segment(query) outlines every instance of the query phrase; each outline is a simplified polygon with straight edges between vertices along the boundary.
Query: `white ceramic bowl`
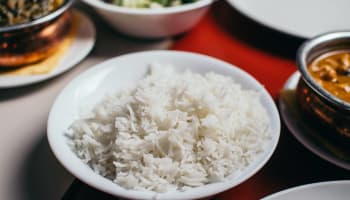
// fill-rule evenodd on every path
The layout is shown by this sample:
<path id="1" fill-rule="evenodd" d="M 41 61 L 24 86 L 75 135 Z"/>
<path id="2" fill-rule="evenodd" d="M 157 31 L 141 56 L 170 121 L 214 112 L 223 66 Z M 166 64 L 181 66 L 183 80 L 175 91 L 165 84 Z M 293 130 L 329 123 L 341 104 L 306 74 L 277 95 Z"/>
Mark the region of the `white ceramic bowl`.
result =
<path id="1" fill-rule="evenodd" d="M 81 0 L 91 6 L 115 29 L 125 34 L 137 37 L 148 38 L 159 38 L 176 35 L 188 31 L 195 25 L 196 25 L 209 8 L 211 4 L 215 0 L 199 0 L 196 2 L 174 7 L 169 7 L 161 9 L 137 9 L 121 7 L 103 2 L 102 0 Z"/>
<path id="2" fill-rule="evenodd" d="M 111 59 L 93 67 L 76 78 L 70 83 L 66 87 L 57 98 L 50 112 L 48 122 L 48 137 L 49 143 L 55 155 L 62 165 L 75 176 L 87 184 L 100 190 L 113 195 L 133 199 L 195 199 L 213 195 L 233 187 L 246 180 L 254 174 L 266 163 L 273 153 L 278 142 L 280 131 L 280 119 L 277 109 L 273 100 L 263 86 L 250 75 L 238 68 L 232 65 L 214 58 L 198 54 L 175 51 L 148 51 L 129 54 Z M 142 78 L 147 74 L 149 68 L 149 64 L 155 61 L 159 63 L 170 64 L 174 66 L 176 70 L 182 71 L 186 68 L 198 73 L 205 73 L 211 71 L 231 77 L 245 89 L 251 89 L 262 92 L 261 101 L 263 105 L 267 110 L 270 119 L 272 135 L 271 140 L 266 149 L 259 157 L 244 170 L 240 173 L 227 177 L 224 181 L 205 185 L 182 192 L 176 191 L 164 193 L 157 193 L 149 191 L 142 191 L 127 190 L 119 186 L 111 181 L 97 174 L 79 159 L 67 144 L 67 138 L 64 133 L 72 122 L 79 118 L 80 114 L 85 111 L 90 110 L 96 102 L 100 101 L 106 94 L 114 93 Z"/>
<path id="3" fill-rule="evenodd" d="M 261 199 L 262 200 L 308 200 L 312 199 L 323 200 L 349 200 L 350 194 L 350 180 L 338 180 L 336 181 L 332 181 L 320 182 L 309 184 L 298 186 L 283 190 L 279 192 L 270 195 Z"/>

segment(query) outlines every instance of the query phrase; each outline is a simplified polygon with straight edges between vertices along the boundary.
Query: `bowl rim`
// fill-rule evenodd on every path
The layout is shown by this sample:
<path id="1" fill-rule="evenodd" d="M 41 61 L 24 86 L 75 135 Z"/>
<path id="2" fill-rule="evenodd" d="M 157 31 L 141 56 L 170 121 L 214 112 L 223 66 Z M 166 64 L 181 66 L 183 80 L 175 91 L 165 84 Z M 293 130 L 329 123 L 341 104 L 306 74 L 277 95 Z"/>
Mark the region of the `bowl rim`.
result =
<path id="1" fill-rule="evenodd" d="M 308 70 L 308 66 L 307 59 L 310 52 L 316 47 L 321 44 L 329 42 L 336 39 L 350 39 L 350 30 L 348 31 L 338 31 L 334 32 L 334 31 L 321 34 L 304 42 L 297 50 L 297 58 L 296 60 L 297 66 L 302 75 L 301 77 L 308 86 L 317 94 L 323 99 L 331 104 L 337 106 L 335 107 L 341 108 L 347 111 L 350 111 L 350 103 L 342 100 L 336 97 L 319 85 L 311 76 Z M 324 53 L 329 53 L 328 51 Z M 350 51 L 350 46 L 349 49 Z"/>
<path id="2" fill-rule="evenodd" d="M 184 12 L 208 6 L 218 0 L 199 0 L 195 2 L 185 4 L 177 6 L 161 8 L 162 9 L 149 9 L 131 8 L 123 7 L 104 2 L 101 0 L 80 0 L 87 4 L 95 8 L 96 8 L 112 12 L 125 14 L 136 15 L 155 15 L 172 14 Z"/>
<path id="3" fill-rule="evenodd" d="M 13 31 L 20 30 L 20 29 L 32 27 L 38 25 L 52 20 L 56 18 L 62 14 L 67 10 L 68 10 L 75 0 L 65 0 L 64 4 L 57 9 L 50 13 L 44 16 L 38 18 L 34 20 L 28 22 L 16 24 L 8 26 L 0 27 L 0 33 L 8 32 Z"/>
<path id="4" fill-rule="evenodd" d="M 126 198 L 137 199 L 191 199 L 202 198 L 222 192 L 236 186 L 250 178 L 260 170 L 268 161 L 276 149 L 280 137 L 281 123 L 280 117 L 275 103 L 271 96 L 261 83 L 255 79 L 252 75 L 236 66 L 221 60 L 202 54 L 189 52 L 169 50 L 155 50 L 153 51 L 144 51 L 126 54 L 112 58 L 98 64 L 81 74 L 70 82 L 65 87 L 60 93 L 53 104 L 49 114 L 47 126 L 47 136 L 50 147 L 55 156 L 62 165 L 74 176 L 90 186 L 114 196 L 118 196 Z M 58 111 L 58 105 L 66 92 L 75 88 L 83 80 L 91 74 L 96 74 L 95 72 L 101 69 L 110 68 L 109 63 L 113 63 L 117 60 L 124 59 L 135 59 L 135 56 L 144 56 L 146 53 L 148 57 L 156 57 L 162 53 L 164 57 L 177 56 L 183 56 L 189 59 L 197 59 L 211 64 L 216 65 L 225 71 L 229 69 L 232 73 L 242 77 L 248 84 L 252 84 L 256 90 L 261 92 L 262 99 L 270 109 L 268 111 L 272 130 L 271 140 L 269 144 L 269 148 L 266 147 L 265 151 L 245 169 L 245 173 L 236 175 L 230 179 L 227 178 L 220 182 L 195 188 L 194 191 L 178 196 L 174 196 L 175 194 L 179 195 L 179 192 L 163 193 L 158 193 L 150 191 L 145 192 L 133 190 L 126 190 L 116 184 L 112 188 L 107 185 L 105 181 L 112 181 L 90 170 L 87 177 L 84 173 L 89 167 L 85 164 L 75 155 L 73 151 L 67 149 L 68 144 L 62 145 L 63 132 L 57 133 L 54 128 L 55 126 L 54 116 Z"/>
<path id="5" fill-rule="evenodd" d="M 311 198 L 307 195 L 304 194 L 306 193 L 313 189 L 321 189 L 321 187 L 326 187 L 327 189 L 332 188 L 334 188 L 340 185 L 341 186 L 350 186 L 350 181 L 348 180 L 343 179 L 339 180 L 332 180 L 316 182 L 309 183 L 297 186 L 293 186 L 276 192 L 265 196 L 260 200 L 271 200 L 286 199 L 286 197 L 290 197 L 297 193 L 302 193 L 305 198 L 307 196 L 307 199 Z M 313 198 L 317 199 L 315 197 L 311 197 L 312 198 Z"/>

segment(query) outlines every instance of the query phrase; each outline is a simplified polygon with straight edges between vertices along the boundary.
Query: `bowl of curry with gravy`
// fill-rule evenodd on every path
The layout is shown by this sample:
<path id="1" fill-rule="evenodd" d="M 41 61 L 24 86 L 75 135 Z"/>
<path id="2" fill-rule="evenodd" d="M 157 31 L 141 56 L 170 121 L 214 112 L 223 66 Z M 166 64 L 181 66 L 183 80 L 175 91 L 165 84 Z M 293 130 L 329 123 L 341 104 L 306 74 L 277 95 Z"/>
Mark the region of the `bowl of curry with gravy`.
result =
<path id="1" fill-rule="evenodd" d="M 5 0 L 0 2 L 0 69 L 3 69 L 17 67 L 37 62 L 46 58 L 56 51 L 60 43 L 69 31 L 71 14 L 67 10 L 72 4 L 73 0 Z"/>
<path id="2" fill-rule="evenodd" d="M 311 123 L 326 131 L 327 135 L 331 138 L 344 143 L 350 144 L 350 32 L 344 31 L 342 32 L 334 32 L 321 35 L 306 41 L 299 49 L 297 55 L 297 64 L 301 77 L 298 83 L 296 94 L 297 100 L 303 113 L 309 117 L 307 123 Z"/>

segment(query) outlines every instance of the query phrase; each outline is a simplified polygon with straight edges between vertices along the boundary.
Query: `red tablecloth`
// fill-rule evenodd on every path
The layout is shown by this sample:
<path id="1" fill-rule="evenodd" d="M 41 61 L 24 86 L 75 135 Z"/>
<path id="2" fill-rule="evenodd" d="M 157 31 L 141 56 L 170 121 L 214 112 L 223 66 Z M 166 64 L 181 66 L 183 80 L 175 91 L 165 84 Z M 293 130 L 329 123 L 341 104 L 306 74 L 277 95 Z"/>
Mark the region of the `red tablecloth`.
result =
<path id="1" fill-rule="evenodd" d="M 200 23 L 190 32 L 176 39 L 172 49 L 196 52 L 209 55 L 223 60 L 233 64 L 241 68 L 251 74 L 263 84 L 276 100 L 279 92 L 290 75 L 296 70 L 295 61 L 295 56 L 297 48 L 301 43 L 302 39 L 292 37 L 276 32 L 254 22 L 242 15 L 224 1 L 216 2 L 211 10 Z M 314 155 L 298 142 L 295 139 L 282 124 L 282 128 L 281 137 L 277 149 L 267 164 L 255 175 L 243 183 L 236 187 L 220 194 L 216 195 L 213 199 L 225 200 L 234 199 L 255 200 L 275 192 L 294 186 L 321 181 L 345 179 L 350 179 L 350 172 L 335 166 Z M 75 181 L 65 195 L 65 199 L 98 199 L 102 200 L 113 199 L 113 197 L 97 191 L 85 185 L 78 181 Z"/>
<path id="2" fill-rule="evenodd" d="M 294 59 L 295 46 L 291 45 L 289 39 L 297 42 L 297 40 L 268 30 L 253 22 L 241 15 L 228 4 L 223 1 L 214 6 L 212 10 L 196 28 L 182 38 L 175 42 L 172 49 L 203 53 L 223 60 L 233 64 L 248 72 L 264 84 L 273 97 L 277 97 L 278 92 L 290 74 L 296 70 Z M 291 49 L 287 56 L 292 56 L 292 59 L 284 57 L 278 54 L 285 52 L 287 48 Z M 277 48 L 273 51 L 271 47 Z M 271 35 L 268 33 L 274 33 Z"/>

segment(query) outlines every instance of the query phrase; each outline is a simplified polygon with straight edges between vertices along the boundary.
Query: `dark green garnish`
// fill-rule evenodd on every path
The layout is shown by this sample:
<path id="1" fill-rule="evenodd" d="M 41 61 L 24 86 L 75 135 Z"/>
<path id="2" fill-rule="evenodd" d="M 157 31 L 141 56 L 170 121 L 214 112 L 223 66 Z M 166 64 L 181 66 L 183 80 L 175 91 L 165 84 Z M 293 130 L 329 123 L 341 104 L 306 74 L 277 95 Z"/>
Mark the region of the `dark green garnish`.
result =
<path id="1" fill-rule="evenodd" d="M 63 4 L 65 0 L 0 0 L 0 26 L 6 26 L 23 23 L 28 22 L 46 15 L 55 10 Z"/>

